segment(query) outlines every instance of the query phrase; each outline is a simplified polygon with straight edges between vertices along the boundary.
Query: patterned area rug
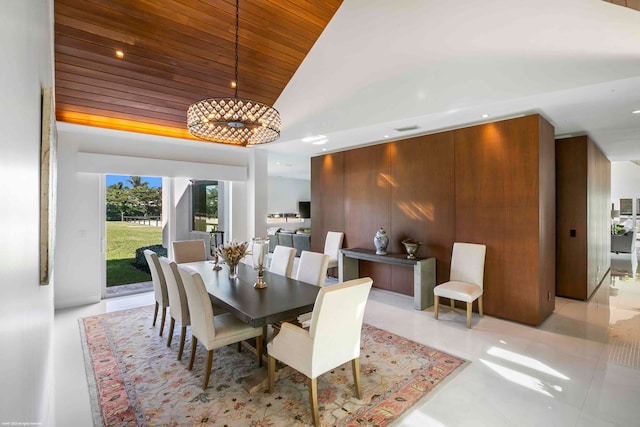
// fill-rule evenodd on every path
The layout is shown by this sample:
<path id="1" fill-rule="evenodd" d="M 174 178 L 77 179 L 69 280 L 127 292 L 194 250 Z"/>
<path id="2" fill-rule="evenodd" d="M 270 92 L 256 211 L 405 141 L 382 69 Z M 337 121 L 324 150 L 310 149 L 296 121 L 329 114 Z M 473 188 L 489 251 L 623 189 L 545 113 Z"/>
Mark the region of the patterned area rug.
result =
<path id="1" fill-rule="evenodd" d="M 87 372 L 94 410 L 95 426 L 302 426 L 311 425 L 306 377 L 296 372 L 278 380 L 273 395 L 261 391 L 251 394 L 242 387 L 242 380 L 256 372 L 255 356 L 247 350 L 238 352 L 235 345 L 214 350 L 213 368 L 208 389 L 204 392 L 201 388 L 205 354 L 204 348 L 199 344 L 193 371 L 186 370 L 190 353 L 190 337 L 189 333 L 182 361 L 176 361 L 179 332 L 174 335 L 171 349 L 166 346 L 167 327 L 163 338 L 158 336 L 159 319 L 156 327 L 152 327 L 153 305 L 86 318 L 80 320 Z M 363 328 L 361 358 L 362 401 L 356 398 L 350 362 L 318 378 L 318 399 L 322 425 L 332 426 L 385 426 L 392 422 L 468 362 L 365 324 Z"/>

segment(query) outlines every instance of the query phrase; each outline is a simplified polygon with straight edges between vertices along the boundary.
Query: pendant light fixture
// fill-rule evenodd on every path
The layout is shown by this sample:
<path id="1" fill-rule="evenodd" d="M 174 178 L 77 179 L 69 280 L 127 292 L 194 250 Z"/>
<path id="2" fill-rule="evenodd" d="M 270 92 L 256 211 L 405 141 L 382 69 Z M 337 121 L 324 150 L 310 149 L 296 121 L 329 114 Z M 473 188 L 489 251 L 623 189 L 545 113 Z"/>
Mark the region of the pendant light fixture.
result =
<path id="1" fill-rule="evenodd" d="M 187 123 L 190 134 L 200 139 L 207 141 L 227 144 L 247 146 L 272 142 L 280 136 L 281 120 L 278 111 L 272 107 L 263 103 L 238 97 L 238 39 L 239 17 L 239 0 L 236 0 L 235 47 L 235 80 L 232 84 L 234 91 L 234 97 L 206 98 L 190 105 L 187 114 Z"/>

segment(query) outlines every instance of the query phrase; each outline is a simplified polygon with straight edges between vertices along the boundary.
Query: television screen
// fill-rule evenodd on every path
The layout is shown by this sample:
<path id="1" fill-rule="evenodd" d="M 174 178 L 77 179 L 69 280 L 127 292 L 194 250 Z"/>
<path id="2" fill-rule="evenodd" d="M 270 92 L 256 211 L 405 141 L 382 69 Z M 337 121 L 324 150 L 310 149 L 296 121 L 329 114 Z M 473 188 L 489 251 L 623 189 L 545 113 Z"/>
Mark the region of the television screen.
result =
<path id="1" fill-rule="evenodd" d="M 310 218 L 311 211 L 310 210 L 310 202 L 308 201 L 300 201 L 299 203 L 298 201 L 299 209 L 299 214 L 300 218 Z"/>

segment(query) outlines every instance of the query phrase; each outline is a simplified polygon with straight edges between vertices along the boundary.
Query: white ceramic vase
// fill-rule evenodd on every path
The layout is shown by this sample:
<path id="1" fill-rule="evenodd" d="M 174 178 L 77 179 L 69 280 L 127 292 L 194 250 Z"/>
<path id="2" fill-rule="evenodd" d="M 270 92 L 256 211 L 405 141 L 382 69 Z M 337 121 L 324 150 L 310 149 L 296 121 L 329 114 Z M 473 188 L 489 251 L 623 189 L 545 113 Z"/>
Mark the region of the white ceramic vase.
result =
<path id="1" fill-rule="evenodd" d="M 389 239 L 384 229 L 381 227 L 377 232 L 374 238 L 374 244 L 376 248 L 376 255 L 387 255 L 387 250 Z"/>

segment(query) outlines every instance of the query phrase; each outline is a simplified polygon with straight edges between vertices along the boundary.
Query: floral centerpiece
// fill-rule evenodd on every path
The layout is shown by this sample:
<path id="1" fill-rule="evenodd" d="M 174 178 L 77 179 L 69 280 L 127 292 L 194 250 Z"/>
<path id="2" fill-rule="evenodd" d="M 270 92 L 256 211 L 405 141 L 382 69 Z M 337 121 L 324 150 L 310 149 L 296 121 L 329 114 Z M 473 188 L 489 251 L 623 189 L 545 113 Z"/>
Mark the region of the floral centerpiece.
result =
<path id="1" fill-rule="evenodd" d="M 229 267 L 229 274 L 231 278 L 237 277 L 237 266 L 240 262 L 248 253 L 248 242 L 243 242 L 231 241 L 231 242 L 219 245 L 216 249 L 217 254 Z"/>

